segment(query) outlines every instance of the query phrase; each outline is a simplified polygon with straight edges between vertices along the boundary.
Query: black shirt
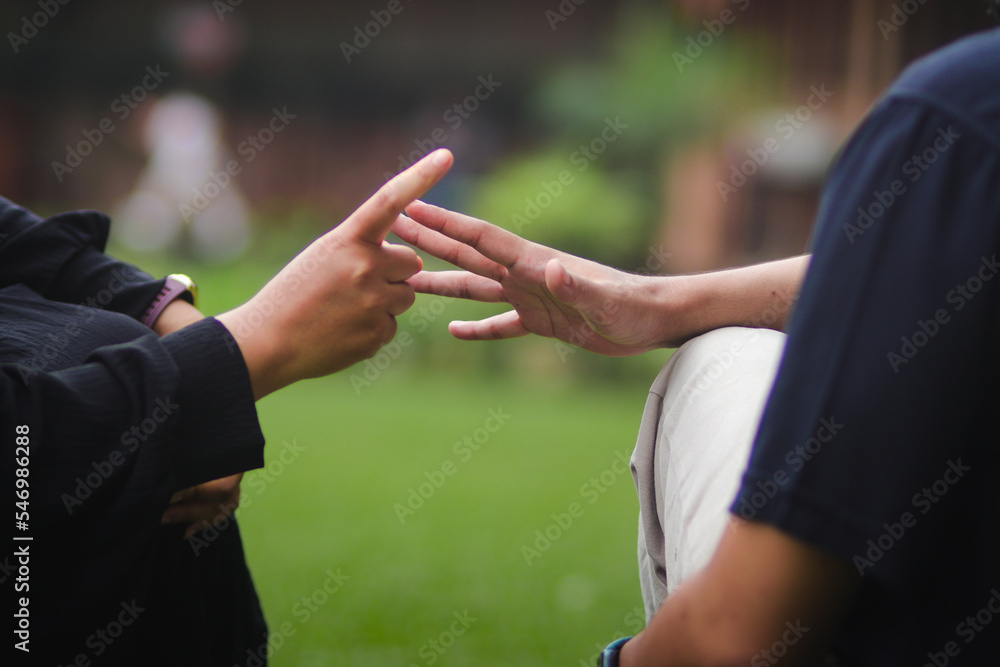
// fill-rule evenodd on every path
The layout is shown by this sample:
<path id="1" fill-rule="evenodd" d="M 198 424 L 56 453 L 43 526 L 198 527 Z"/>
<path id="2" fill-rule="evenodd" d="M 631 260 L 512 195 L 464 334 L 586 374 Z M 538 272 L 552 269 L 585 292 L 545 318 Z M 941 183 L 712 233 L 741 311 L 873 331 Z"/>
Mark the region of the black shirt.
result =
<path id="1" fill-rule="evenodd" d="M 733 513 L 764 521 L 851 564 L 861 574 L 862 590 L 835 647 L 849 665 L 994 665 L 1000 650 L 1000 545 L 997 491 L 1000 487 L 1000 81 L 1000 31 L 991 31 L 957 43 L 913 65 L 891 88 L 846 146 L 827 183 L 814 237 L 814 255 L 791 323 L 786 349 Z"/>
<path id="2" fill-rule="evenodd" d="M 15 431 L 19 425 L 30 435 L 28 531 L 11 531 L 34 539 L 7 544 L 0 574 L 7 599 L 29 598 L 31 664 L 242 665 L 266 643 L 266 629 L 246 566 L 235 520 L 209 546 L 196 548 L 181 539 L 184 526 L 161 526 L 160 518 L 174 491 L 262 465 L 263 444 L 246 367 L 235 341 L 221 324 L 210 318 L 160 339 L 137 320 L 164 284 L 103 253 L 110 221 L 96 212 L 79 212 L 43 220 L 0 198 L 0 436 L 7 445 L 1 466 L 5 489 L 14 489 Z M 28 546 L 30 557 L 30 588 L 15 590 L 17 561 L 11 552 Z"/>

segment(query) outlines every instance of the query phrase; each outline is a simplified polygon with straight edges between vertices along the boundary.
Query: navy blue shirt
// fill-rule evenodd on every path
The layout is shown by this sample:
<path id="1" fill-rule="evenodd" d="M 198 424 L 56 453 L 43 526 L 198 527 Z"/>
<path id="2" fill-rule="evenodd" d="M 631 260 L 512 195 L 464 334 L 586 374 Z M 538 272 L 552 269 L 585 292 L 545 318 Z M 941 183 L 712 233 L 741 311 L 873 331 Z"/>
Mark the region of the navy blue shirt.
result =
<path id="1" fill-rule="evenodd" d="M 787 345 L 740 491 L 731 509 L 735 515 L 768 523 L 851 564 L 861 576 L 861 592 L 834 647 L 846 663 L 864 665 L 994 665 L 1000 652 L 1000 301 L 1000 30 L 962 40 L 914 64 L 898 79 L 848 143 L 829 176 L 814 235 L 814 254 L 789 330 Z"/>
<path id="2" fill-rule="evenodd" d="M 96 212 L 80 212 L 43 219 L 0 198 L 0 438 L 4 444 L 0 473 L 8 509 L 14 510 L 15 460 L 28 456 L 29 501 L 24 505 L 31 542 L 6 541 L 0 562 L 0 583 L 6 600 L 29 599 L 31 664 L 156 665 L 234 665 L 264 652 L 266 629 L 234 521 L 209 544 L 182 541 L 183 526 L 159 524 L 174 491 L 263 465 L 263 444 L 247 370 L 235 341 L 221 324 L 210 318 L 162 338 L 138 321 L 164 283 L 102 253 L 110 221 Z M 29 548 L 30 578 L 17 583 L 18 549 Z M 16 450 L 18 427 L 28 435 L 29 450 Z M 8 650 L 17 638 L 8 633 Z"/>

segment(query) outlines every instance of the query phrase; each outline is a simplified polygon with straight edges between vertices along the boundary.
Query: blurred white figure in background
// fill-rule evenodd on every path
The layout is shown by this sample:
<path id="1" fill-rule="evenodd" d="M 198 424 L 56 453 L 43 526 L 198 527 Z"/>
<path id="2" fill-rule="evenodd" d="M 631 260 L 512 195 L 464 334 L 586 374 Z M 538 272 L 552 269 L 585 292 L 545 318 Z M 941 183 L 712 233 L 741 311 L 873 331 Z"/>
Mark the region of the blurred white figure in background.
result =
<path id="1" fill-rule="evenodd" d="M 222 261 L 238 256 L 248 244 L 250 235 L 249 208 L 233 175 L 224 169 L 232 157 L 223 144 L 224 119 L 211 101 L 193 92 L 176 91 L 155 102 L 146 119 L 142 134 L 149 161 L 137 180 L 134 190 L 117 207 L 114 229 L 121 242 L 137 250 L 150 251 L 181 250 L 206 260 Z M 207 89 L 215 90 L 218 82 L 241 56 L 245 39 L 239 20 L 222 21 L 210 5 L 185 5 L 168 8 L 158 21 L 159 39 L 172 58 L 178 77 L 183 76 Z"/>
<path id="2" fill-rule="evenodd" d="M 136 250 L 155 251 L 184 248 L 207 260 L 227 260 L 239 255 L 249 242 L 249 208 L 234 179 L 225 172 L 225 164 L 230 158 L 223 147 L 219 115 L 209 101 L 192 93 L 177 92 L 160 99 L 151 111 L 142 135 L 150 158 L 133 191 L 119 206 L 115 216 L 115 228 L 121 242 Z"/>

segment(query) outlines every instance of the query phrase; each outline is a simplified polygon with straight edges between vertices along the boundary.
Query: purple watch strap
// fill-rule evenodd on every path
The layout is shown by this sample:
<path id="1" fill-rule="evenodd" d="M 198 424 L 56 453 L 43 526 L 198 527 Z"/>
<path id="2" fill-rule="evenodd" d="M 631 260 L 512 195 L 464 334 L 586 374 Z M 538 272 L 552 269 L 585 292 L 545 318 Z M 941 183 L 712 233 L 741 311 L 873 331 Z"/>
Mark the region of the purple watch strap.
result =
<path id="1" fill-rule="evenodd" d="M 177 298 L 189 290 L 187 285 L 172 277 L 167 277 L 163 288 L 144 313 L 141 322 L 148 327 L 152 328 L 157 319 L 164 309 Z"/>

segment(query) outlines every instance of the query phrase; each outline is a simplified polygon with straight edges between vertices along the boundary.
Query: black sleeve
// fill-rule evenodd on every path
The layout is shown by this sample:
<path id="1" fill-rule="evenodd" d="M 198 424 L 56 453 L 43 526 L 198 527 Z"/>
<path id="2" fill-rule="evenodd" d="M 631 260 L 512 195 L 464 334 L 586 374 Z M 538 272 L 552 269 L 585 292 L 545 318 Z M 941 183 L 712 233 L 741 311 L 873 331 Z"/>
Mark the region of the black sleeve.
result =
<path id="1" fill-rule="evenodd" d="M 107 216 L 93 211 L 66 213 L 43 220 L 31 212 L 0 197 L 0 288 L 21 283 L 50 300 L 101 308 L 125 314 L 138 320 L 163 287 L 163 279 L 156 280 L 130 264 L 116 260 L 104 253 L 110 222 Z"/>
<path id="2" fill-rule="evenodd" d="M 161 338 L 149 331 L 128 342 L 97 347 L 79 364 L 51 372 L 27 372 L 19 363 L 0 364 L 0 432 L 8 446 L 0 464 L 6 495 L 13 504 L 15 466 L 26 465 L 29 495 L 21 508 L 27 516 L 26 530 L 15 535 L 30 536 L 31 542 L 9 542 L 0 570 L 7 573 L 21 553 L 30 553 L 30 581 L 21 582 L 18 595 L 30 596 L 32 656 L 47 664 L 84 664 L 73 657 L 94 658 L 88 664 L 133 665 L 137 655 L 161 655 L 161 662 L 148 657 L 144 664 L 162 664 L 170 652 L 161 644 L 165 637 L 176 639 L 193 651 L 189 664 L 206 665 L 209 651 L 199 644 L 217 645 L 235 655 L 242 640 L 256 648 L 266 633 L 243 557 L 235 523 L 213 536 L 211 546 L 192 553 L 192 545 L 181 541 L 183 525 L 161 525 L 161 516 L 175 491 L 263 465 L 263 442 L 248 373 L 238 345 L 221 323 L 209 318 Z M 143 329 L 122 314 L 99 312 L 101 328 Z M 112 644 L 97 633 L 109 627 L 121 633 Z M 219 627 L 236 629 L 232 637 L 214 636 Z M 0 578 L 5 587 L 15 586 L 11 576 Z M 61 306 L 77 315 L 86 308 Z M 213 609 L 224 609 L 225 618 L 216 618 Z M 75 334 L 83 345 L 86 332 Z M 155 645 L 142 644 L 152 636 Z"/>
<path id="3" fill-rule="evenodd" d="M 22 366 L 11 364 L 0 365 L 0 416 L 2 432 L 12 436 L 17 425 L 27 425 L 31 440 L 30 467 L 32 515 L 39 530 L 65 529 L 82 532 L 97 527 L 111 535 L 142 525 L 156 526 L 171 495 L 178 490 L 263 465 L 263 437 L 259 427 L 249 378 L 239 347 L 222 324 L 210 318 L 160 339 L 151 333 L 132 342 L 98 348 L 80 365 L 54 372 L 25 374 Z M 4 467 L 12 463 L 8 455 Z"/>

